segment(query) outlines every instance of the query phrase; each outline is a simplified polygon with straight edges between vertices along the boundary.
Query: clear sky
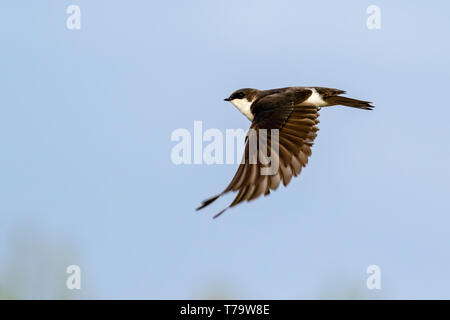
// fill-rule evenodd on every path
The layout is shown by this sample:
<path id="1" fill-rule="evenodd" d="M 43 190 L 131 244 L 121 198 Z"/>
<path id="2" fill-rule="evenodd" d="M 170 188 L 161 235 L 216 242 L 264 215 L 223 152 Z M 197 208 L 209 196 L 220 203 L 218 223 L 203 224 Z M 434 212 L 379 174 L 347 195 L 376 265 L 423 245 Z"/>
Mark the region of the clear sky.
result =
<path id="1" fill-rule="evenodd" d="M 448 88 L 450 75 L 448 0 L 424 4 L 407 1 L 125 1 L 3 1 L 0 7 L 0 68 L 0 270 L 8 270 L 15 253 L 14 237 L 20 236 L 33 242 L 68 243 L 77 256 L 57 255 L 63 267 L 51 271 L 49 278 L 64 276 L 66 264 L 79 264 L 83 273 L 83 290 L 98 298 L 199 298 L 215 290 L 234 298 L 307 298 L 328 297 L 331 291 L 346 298 L 349 290 L 367 298 L 450 298 L 450 186 L 450 142 Z M 349 96 L 373 101 L 376 108 L 372 112 L 340 107 L 321 110 L 320 130 L 309 164 L 300 177 L 268 197 L 229 210 L 217 221 L 210 218 L 233 198 L 228 197 L 201 213 L 193 211 L 200 201 L 224 188 L 236 170 L 236 165 L 174 165 L 170 159 L 172 131 L 180 127 L 193 131 L 194 120 L 202 120 L 204 128 L 248 128 L 248 120 L 222 99 L 239 87 L 272 88 L 294 85 L 327 86 L 347 90 Z M 377 264 L 382 272 L 382 291 L 376 292 L 366 290 L 367 266 Z M 66 8 L 73 3 L 81 7 L 81 30 L 66 29 Z M 366 8 L 373 3 L 381 8 L 381 30 L 368 30 Z M 29 271 L 43 262 L 40 246 L 24 251 Z M 40 290 L 41 274 L 31 276 L 36 283 L 32 294 L 26 285 L 20 296 L 40 298 L 52 296 Z M 4 271 L 0 280 L 13 287 L 19 285 Z"/>

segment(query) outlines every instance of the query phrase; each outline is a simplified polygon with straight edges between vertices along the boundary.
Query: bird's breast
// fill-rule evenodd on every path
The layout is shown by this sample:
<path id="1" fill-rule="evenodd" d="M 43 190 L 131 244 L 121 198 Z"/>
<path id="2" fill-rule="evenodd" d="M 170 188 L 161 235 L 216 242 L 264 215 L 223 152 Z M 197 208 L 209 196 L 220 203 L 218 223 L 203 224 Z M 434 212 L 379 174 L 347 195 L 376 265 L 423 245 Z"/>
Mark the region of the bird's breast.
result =
<path id="1" fill-rule="evenodd" d="M 254 116 L 251 111 L 251 106 L 253 102 L 254 101 L 249 101 L 246 99 L 235 99 L 230 102 L 235 106 L 235 107 L 251 121 L 253 121 Z"/>

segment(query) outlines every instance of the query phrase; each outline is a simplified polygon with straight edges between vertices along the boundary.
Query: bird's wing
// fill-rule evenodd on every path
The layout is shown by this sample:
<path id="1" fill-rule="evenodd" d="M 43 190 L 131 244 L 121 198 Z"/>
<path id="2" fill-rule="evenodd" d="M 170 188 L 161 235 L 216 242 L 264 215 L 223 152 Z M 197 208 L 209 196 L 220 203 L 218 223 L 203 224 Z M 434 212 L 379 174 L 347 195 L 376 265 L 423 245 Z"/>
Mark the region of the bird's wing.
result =
<path id="1" fill-rule="evenodd" d="M 277 189 L 281 181 L 286 187 L 294 176 L 299 175 L 303 167 L 307 164 L 313 142 L 316 136 L 319 112 L 317 107 L 299 106 L 302 102 L 308 99 L 311 94 L 311 90 L 298 88 L 265 96 L 252 104 L 252 110 L 255 116 L 250 128 L 249 132 L 253 132 L 257 140 L 263 134 L 267 136 L 266 143 L 258 142 L 258 151 L 264 149 L 264 154 L 278 161 L 278 167 L 273 174 L 261 174 L 261 169 L 271 166 L 258 157 L 256 161 L 251 161 L 255 152 L 250 150 L 249 133 L 247 136 L 243 159 L 228 187 L 221 193 L 204 201 L 197 210 L 206 207 L 222 195 L 231 191 L 238 193 L 233 202 L 214 217 L 218 216 L 228 209 L 244 201 L 251 201 L 262 195 L 268 195 L 270 191 Z M 274 151 L 271 141 L 272 129 L 278 129 L 278 152 Z"/>

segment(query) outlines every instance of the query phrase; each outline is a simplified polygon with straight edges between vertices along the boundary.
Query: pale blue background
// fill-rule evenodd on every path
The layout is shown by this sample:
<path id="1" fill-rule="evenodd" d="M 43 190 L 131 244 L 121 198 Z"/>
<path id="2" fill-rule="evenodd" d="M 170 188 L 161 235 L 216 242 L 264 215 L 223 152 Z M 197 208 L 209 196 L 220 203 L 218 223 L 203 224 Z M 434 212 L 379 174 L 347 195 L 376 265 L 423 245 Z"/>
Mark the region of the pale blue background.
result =
<path id="1" fill-rule="evenodd" d="M 449 2 L 424 3 L 405 1 L 117 1 L 3 1 L 0 7 L 0 100 L 0 281 L 14 297 L 53 298 L 64 294 L 65 267 L 69 264 L 80 264 L 83 274 L 82 290 L 69 297 L 120 298 L 199 298 L 206 297 L 257 298 L 450 298 L 449 119 Z M 193 210 L 201 200 L 223 189 L 236 170 L 236 165 L 174 165 L 170 160 L 170 135 L 175 128 L 193 129 L 193 120 L 203 120 L 204 128 L 248 128 L 248 120 L 222 99 L 239 87 L 271 88 L 290 85 L 321 85 L 347 90 L 349 96 L 373 101 L 377 108 L 371 112 L 339 107 L 322 110 L 319 134 L 307 169 L 287 188 L 278 191 L 270 197 L 237 207 L 216 220 L 210 218 L 233 198 L 229 197 L 200 214 Z M 374 293 L 365 287 L 367 265 L 378 264 L 382 271 L 382 291 Z M 82 30 L 72 32 L 66 28 L 66 7 L 72 3 L 81 6 Z M 382 30 L 366 29 L 366 7 L 371 4 L 378 4 L 382 11 Z M 56 277 L 55 290 L 45 288 Z"/>

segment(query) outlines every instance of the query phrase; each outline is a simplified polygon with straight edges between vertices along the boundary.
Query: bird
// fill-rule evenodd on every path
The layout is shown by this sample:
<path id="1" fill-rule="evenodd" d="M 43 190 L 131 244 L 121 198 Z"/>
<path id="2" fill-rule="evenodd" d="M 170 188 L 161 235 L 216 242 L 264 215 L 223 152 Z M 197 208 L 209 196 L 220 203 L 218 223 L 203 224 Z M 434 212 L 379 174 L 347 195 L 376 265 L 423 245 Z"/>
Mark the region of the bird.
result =
<path id="1" fill-rule="evenodd" d="M 247 133 L 243 158 L 233 178 L 226 188 L 218 194 L 203 201 L 196 211 L 200 210 L 208 206 L 222 196 L 230 192 L 237 192 L 236 196 L 230 204 L 212 218 L 217 218 L 227 210 L 245 201 L 249 202 L 263 195 L 267 196 L 272 191 L 277 189 L 281 182 L 285 187 L 289 184 L 292 178 L 299 175 L 308 162 L 314 141 L 317 135 L 319 120 L 319 110 L 324 107 L 340 105 L 365 110 L 373 110 L 372 102 L 341 96 L 347 92 L 336 88 L 319 87 L 305 87 L 296 86 L 275 89 L 261 90 L 250 88 L 244 88 L 234 91 L 229 97 L 224 100 L 234 105 L 251 123 L 249 131 L 255 132 L 259 139 L 264 129 L 267 143 L 257 143 L 257 152 L 263 149 L 278 161 L 278 166 L 272 174 L 261 174 L 261 169 L 269 166 L 260 159 L 250 162 L 252 155 L 249 134 Z M 277 153 L 271 142 L 273 129 L 277 130 L 278 146 Z"/>

